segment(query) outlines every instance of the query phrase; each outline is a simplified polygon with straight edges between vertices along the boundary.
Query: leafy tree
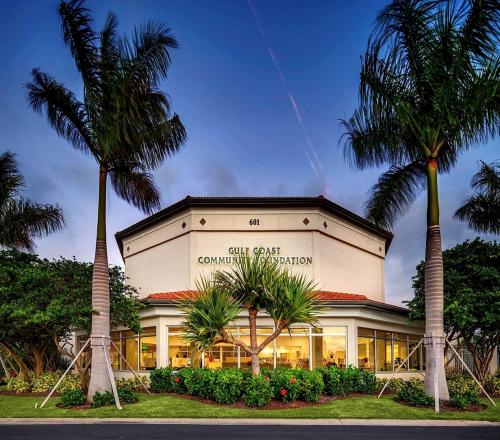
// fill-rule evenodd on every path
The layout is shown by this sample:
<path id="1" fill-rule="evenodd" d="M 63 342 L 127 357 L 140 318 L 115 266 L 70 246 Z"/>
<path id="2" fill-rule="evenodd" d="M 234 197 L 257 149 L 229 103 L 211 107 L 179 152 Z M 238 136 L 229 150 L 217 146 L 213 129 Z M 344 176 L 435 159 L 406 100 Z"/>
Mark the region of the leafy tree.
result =
<path id="1" fill-rule="evenodd" d="M 33 368 L 37 377 L 50 361 L 50 355 L 58 354 L 61 342 L 70 336 L 70 332 L 75 329 L 90 329 L 93 310 L 92 305 L 92 279 L 93 265 L 63 258 L 56 260 L 41 259 L 36 255 L 10 250 L 0 252 L 0 343 L 9 353 L 15 357 L 22 370 Z M 122 324 L 140 333 L 138 313 L 141 304 L 138 300 L 136 291 L 125 283 L 125 277 L 120 267 L 112 265 L 109 269 L 111 294 L 111 320 L 113 325 Z"/>
<path id="2" fill-rule="evenodd" d="M 431 338 L 433 348 L 428 347 L 425 387 L 427 395 L 434 395 L 434 379 L 437 375 L 440 399 L 448 399 L 448 392 L 445 377 L 443 353 L 438 348 L 443 336 L 443 273 L 439 211 L 438 174 L 450 172 L 462 152 L 497 135 L 500 131 L 499 116 L 500 107 L 499 10 L 497 0 L 472 1 L 394 0 L 379 13 L 362 62 L 359 93 L 360 97 L 359 107 L 350 119 L 343 121 L 346 156 L 357 169 L 386 165 L 390 167 L 372 188 L 365 209 L 367 218 L 380 226 L 388 228 L 405 212 L 423 190 L 427 190 L 427 229 L 425 263 L 426 321 L 426 334 Z"/>
<path id="3" fill-rule="evenodd" d="M 32 250 L 34 246 L 33 239 L 60 230 L 64 225 L 63 211 L 57 206 L 36 203 L 22 197 L 21 193 L 25 183 L 24 179 L 18 168 L 15 155 L 9 152 L 0 153 L 0 247 Z"/>
<path id="4" fill-rule="evenodd" d="M 285 330 L 289 330 L 293 324 L 306 323 L 315 324 L 320 310 L 314 303 L 314 284 L 301 275 L 292 274 L 269 260 L 257 257 L 242 257 L 230 271 L 216 271 L 211 279 L 202 278 L 198 284 L 199 295 L 185 298 L 181 303 L 184 312 L 186 341 L 192 343 L 201 351 L 219 343 L 228 343 L 239 347 L 251 357 L 251 375 L 258 375 L 260 371 L 259 353 Z M 250 340 L 249 345 L 231 333 L 230 328 L 235 326 L 238 316 L 243 309 L 248 313 Z M 257 337 L 257 317 L 259 312 L 273 320 L 275 327 L 274 332 L 259 344 Z"/>
<path id="5" fill-rule="evenodd" d="M 485 380 L 495 349 L 500 343 L 500 245 L 496 242 L 488 242 L 477 238 L 472 241 L 467 241 L 443 252 L 444 266 L 444 326 L 448 339 L 466 347 L 472 354 L 474 361 L 474 369 L 480 381 Z M 423 319 L 425 315 L 425 269 L 423 261 L 417 267 L 417 273 L 413 280 L 413 285 L 415 297 L 407 303 L 411 311 L 410 319 Z"/>
<path id="6" fill-rule="evenodd" d="M 461 220 L 468 222 L 470 228 L 478 232 L 483 232 L 496 234 L 500 234 L 500 163 L 485 164 L 482 160 L 480 169 L 473 177 L 471 184 L 476 193 L 465 200 L 463 205 L 455 212 L 455 217 Z"/>
<path id="7" fill-rule="evenodd" d="M 109 284 L 106 236 L 106 188 L 109 180 L 117 195 L 148 214 L 160 207 L 159 192 L 150 173 L 181 148 L 186 138 L 185 130 L 178 116 L 171 113 L 169 98 L 158 88 L 159 80 L 166 78 L 171 60 L 169 50 L 179 46 L 167 27 L 161 23 L 150 22 L 136 29 L 132 39 L 118 36 L 116 15 L 109 13 L 101 32 L 94 31 L 90 13 L 81 0 L 61 1 L 58 8 L 64 42 L 69 49 L 82 78 L 84 90 L 82 100 L 49 75 L 34 68 L 32 82 L 26 85 L 29 104 L 37 112 L 44 113 L 53 129 L 76 149 L 94 158 L 98 169 L 98 194 L 96 247 L 92 293 L 95 312 L 92 322 L 92 335 L 109 335 Z M 111 387 L 103 350 L 94 345 L 88 400 L 97 392 L 109 391 Z"/>

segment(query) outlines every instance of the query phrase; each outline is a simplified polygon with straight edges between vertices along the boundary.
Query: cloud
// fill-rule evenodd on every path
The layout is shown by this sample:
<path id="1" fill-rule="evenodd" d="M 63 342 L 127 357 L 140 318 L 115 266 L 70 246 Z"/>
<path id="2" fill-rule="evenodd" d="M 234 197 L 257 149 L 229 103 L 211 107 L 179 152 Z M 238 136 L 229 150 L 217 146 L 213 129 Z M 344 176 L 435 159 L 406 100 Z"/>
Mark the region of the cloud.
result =
<path id="1" fill-rule="evenodd" d="M 202 164 L 199 174 L 199 177 L 202 181 L 201 188 L 204 188 L 205 195 L 218 196 L 234 196 L 242 194 L 238 181 L 233 171 L 226 166 L 220 163 L 209 161 Z"/>

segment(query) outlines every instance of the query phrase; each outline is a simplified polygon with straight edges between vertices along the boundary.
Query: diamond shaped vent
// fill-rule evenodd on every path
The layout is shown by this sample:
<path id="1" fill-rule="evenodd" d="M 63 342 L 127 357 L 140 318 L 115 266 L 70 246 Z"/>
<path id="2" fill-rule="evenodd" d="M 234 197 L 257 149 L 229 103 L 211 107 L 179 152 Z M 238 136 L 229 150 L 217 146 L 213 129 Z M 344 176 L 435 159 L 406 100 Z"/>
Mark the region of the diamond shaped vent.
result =
<path id="1" fill-rule="evenodd" d="M 310 222 L 308 218 L 304 218 L 303 222 L 305 226 L 306 225 L 307 226 Z"/>
<path id="2" fill-rule="evenodd" d="M 200 221 L 200 223 L 203 227 L 205 225 L 206 221 L 203 217 Z"/>

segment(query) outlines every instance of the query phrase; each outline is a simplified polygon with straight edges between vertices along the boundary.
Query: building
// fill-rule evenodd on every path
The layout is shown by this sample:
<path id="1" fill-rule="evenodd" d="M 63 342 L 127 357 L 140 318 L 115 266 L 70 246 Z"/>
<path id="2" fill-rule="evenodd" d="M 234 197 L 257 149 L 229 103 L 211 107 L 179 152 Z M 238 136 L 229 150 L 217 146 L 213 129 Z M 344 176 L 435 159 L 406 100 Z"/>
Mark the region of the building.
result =
<path id="1" fill-rule="evenodd" d="M 128 361 L 136 368 L 144 371 L 163 366 L 178 368 L 197 365 L 209 368 L 232 367 L 246 368 L 250 361 L 239 349 L 229 345 L 217 345 L 204 354 L 197 354 L 182 338 L 182 316 L 176 302 L 183 294 L 196 295 L 196 279 L 220 268 L 227 269 L 240 254 L 268 255 L 293 271 L 303 272 L 317 284 L 319 304 L 324 308 L 318 327 L 301 326 L 279 337 L 261 353 L 261 365 L 308 368 L 334 364 L 340 366 L 352 365 L 373 370 L 381 374 L 392 372 L 422 338 L 423 323 L 409 323 L 407 309 L 384 302 L 384 263 L 393 235 L 321 196 L 317 197 L 189 197 L 117 233 L 116 239 L 123 258 L 128 282 L 138 289 L 141 298 L 147 306 L 141 313 L 141 323 L 145 332 L 139 336 L 127 329 L 112 331 L 112 338 Z M 401 372 L 406 375 L 415 374 L 423 368 L 423 352 L 421 346 Z M 233 330 L 240 338 L 248 337 L 248 322 L 243 314 Z M 272 322 L 259 318 L 259 338 L 263 338 L 272 331 Z M 125 373 L 125 367 L 115 351 L 112 356 L 117 376 Z"/>

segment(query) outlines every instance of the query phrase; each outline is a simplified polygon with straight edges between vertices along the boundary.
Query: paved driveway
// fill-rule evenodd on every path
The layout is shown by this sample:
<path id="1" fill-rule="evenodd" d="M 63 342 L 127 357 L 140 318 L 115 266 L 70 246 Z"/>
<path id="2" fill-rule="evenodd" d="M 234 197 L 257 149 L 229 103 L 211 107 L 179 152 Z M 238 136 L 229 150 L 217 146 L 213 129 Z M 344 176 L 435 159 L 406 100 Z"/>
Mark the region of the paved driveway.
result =
<path id="1" fill-rule="evenodd" d="M 217 425 L 117 424 L 100 424 L 92 425 L 64 424 L 40 425 L 30 424 L 20 425 L 0 425 L 0 439 L 5 440 L 53 439 L 72 440 L 106 439 L 183 440 L 276 440 L 280 439 L 343 440 L 351 439 L 360 440 L 368 439 L 373 440 L 405 440 L 409 439 L 438 440 L 451 439 L 500 440 L 500 428 L 493 426 L 429 426 L 425 427 L 413 426 L 299 426 Z"/>

